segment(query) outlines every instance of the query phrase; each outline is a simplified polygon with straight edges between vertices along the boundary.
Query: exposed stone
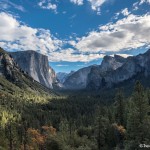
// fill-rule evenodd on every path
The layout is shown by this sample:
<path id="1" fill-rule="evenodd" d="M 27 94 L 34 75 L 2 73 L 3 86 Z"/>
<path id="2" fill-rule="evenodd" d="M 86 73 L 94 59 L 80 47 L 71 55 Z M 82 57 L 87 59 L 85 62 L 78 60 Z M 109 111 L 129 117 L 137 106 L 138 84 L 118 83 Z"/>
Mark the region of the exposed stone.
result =
<path id="1" fill-rule="evenodd" d="M 49 88 L 53 88 L 53 83 L 57 82 L 56 81 L 56 76 L 55 72 L 49 65 L 48 61 L 48 57 L 46 56 L 31 50 L 27 50 L 29 51 L 24 51 L 14 52 L 10 53 L 11 55 L 17 63 L 22 70 L 26 72 L 35 80 Z"/>

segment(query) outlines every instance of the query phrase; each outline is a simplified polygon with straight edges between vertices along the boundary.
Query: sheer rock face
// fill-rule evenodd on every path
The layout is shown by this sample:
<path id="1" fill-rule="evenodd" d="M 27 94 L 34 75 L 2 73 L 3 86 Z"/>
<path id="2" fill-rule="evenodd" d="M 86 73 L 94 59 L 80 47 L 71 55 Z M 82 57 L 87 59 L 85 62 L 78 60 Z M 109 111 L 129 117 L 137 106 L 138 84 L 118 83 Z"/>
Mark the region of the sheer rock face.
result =
<path id="1" fill-rule="evenodd" d="M 28 73 L 32 78 L 40 83 L 45 86 L 49 88 L 53 88 L 53 83 L 55 83 L 56 79 L 56 75 L 54 71 L 49 65 L 48 61 L 48 57 L 44 55 L 43 55 L 31 50 L 27 51 L 23 51 L 15 52 L 10 53 L 11 55 L 22 70 Z"/>
<path id="2" fill-rule="evenodd" d="M 70 90 L 75 89 L 82 89 L 86 88 L 87 84 L 88 74 L 90 73 L 92 66 L 88 67 L 80 69 L 77 71 L 73 73 L 65 80 L 64 84 L 63 84 L 65 89 L 72 89 Z"/>
<path id="3" fill-rule="evenodd" d="M 149 76 L 150 74 L 150 51 L 149 49 L 146 53 L 131 57 L 125 58 L 122 57 L 117 55 L 114 55 L 114 57 L 109 56 L 105 56 L 101 64 L 101 65 L 87 67 L 79 70 L 72 74 L 64 83 L 65 88 L 70 89 L 82 89 L 87 88 L 93 90 L 100 89 L 106 87 L 111 87 L 116 84 L 120 83 L 132 78 L 137 75 L 144 72 L 145 76 Z"/>

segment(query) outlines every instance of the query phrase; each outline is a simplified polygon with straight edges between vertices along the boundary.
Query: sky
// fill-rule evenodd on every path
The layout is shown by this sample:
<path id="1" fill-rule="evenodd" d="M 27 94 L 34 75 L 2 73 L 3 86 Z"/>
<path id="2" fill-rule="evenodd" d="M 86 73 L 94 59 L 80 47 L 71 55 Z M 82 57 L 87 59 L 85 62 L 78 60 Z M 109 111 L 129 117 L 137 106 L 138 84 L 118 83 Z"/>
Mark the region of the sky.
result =
<path id="1" fill-rule="evenodd" d="M 1 47 L 8 51 L 16 51 L 33 50 L 48 56 L 50 66 L 52 66 L 56 72 L 69 72 L 72 70 L 76 70 L 91 65 L 100 64 L 104 56 L 116 54 L 126 57 L 143 53 L 150 48 L 150 0 L 31 0 L 0 0 L 0 47 Z"/>

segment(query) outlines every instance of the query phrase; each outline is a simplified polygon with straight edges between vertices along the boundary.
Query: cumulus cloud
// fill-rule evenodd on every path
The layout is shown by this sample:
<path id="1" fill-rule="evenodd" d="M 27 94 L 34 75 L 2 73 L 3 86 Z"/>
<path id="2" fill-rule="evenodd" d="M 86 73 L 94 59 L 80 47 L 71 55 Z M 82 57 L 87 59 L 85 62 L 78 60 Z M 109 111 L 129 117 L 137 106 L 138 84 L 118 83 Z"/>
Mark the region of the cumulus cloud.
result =
<path id="1" fill-rule="evenodd" d="M 80 38 L 76 38 L 75 40 L 71 39 L 70 41 L 63 41 L 53 36 L 49 30 L 37 28 L 33 28 L 26 25 L 17 20 L 17 18 L 8 13 L 2 12 L 0 14 L 1 21 L 0 24 L 0 46 L 8 50 L 29 50 L 29 49 L 33 50 L 38 51 L 43 54 L 45 54 L 49 57 L 49 61 L 54 62 L 59 61 L 78 62 L 76 61 L 83 62 L 89 62 L 98 59 L 103 58 L 107 52 L 116 53 L 120 53 L 121 56 L 127 57 L 129 55 L 123 54 L 122 50 L 127 50 L 139 48 L 143 46 L 150 47 L 150 15 L 146 14 L 141 16 L 130 14 L 119 20 L 114 23 L 111 22 L 105 25 L 99 27 L 99 30 L 90 32 L 87 36 L 84 36 Z M 65 48 L 64 44 L 70 44 L 72 48 L 68 48 L 68 46 Z"/>
<path id="2" fill-rule="evenodd" d="M 83 0 L 70 0 L 70 2 L 71 2 L 78 5 L 83 5 Z"/>
<path id="3" fill-rule="evenodd" d="M 56 14 L 57 12 L 57 5 L 56 4 L 52 4 L 51 0 L 41 0 L 38 4 L 39 7 L 43 9 L 53 10 Z"/>
<path id="4" fill-rule="evenodd" d="M 49 54 L 49 60 L 52 61 L 61 61 L 76 62 L 89 62 L 93 60 L 99 59 L 104 57 L 104 55 L 102 54 L 87 54 L 89 55 L 82 53 L 75 53 L 77 52 L 73 49 L 69 48 L 67 49 L 63 49 L 60 51 L 56 51 Z"/>
<path id="5" fill-rule="evenodd" d="M 118 52 L 122 50 L 126 50 L 135 49 L 143 46 L 150 45 L 150 15 L 146 14 L 142 16 L 138 16 L 130 14 L 126 17 L 117 21 L 116 23 L 111 23 L 111 22 L 99 28 L 99 31 L 94 31 L 90 32 L 87 36 L 82 37 L 77 43 L 75 46 L 79 51 L 90 52 L 106 52 L 111 51 Z"/>
<path id="6" fill-rule="evenodd" d="M 85 54 L 81 52 L 82 53 L 78 52 L 77 54 L 77 50 L 69 48 L 67 49 L 61 49 L 66 41 L 63 41 L 58 39 L 52 35 L 51 34 L 49 30 L 42 29 L 36 28 L 32 28 L 26 25 L 19 22 L 15 17 L 10 14 L 1 11 L 0 16 L 1 20 L 0 25 L 0 46 L 7 50 L 11 51 L 12 50 L 34 50 L 46 55 L 49 57 L 49 61 L 54 62 L 59 61 L 78 62 L 78 61 L 83 62 L 88 62 L 93 60 L 102 58 L 105 55 L 101 54 Z M 74 46 L 76 42 L 72 41 L 68 41 L 67 43 L 69 43 Z"/>
<path id="7" fill-rule="evenodd" d="M 32 28 L 26 25 L 20 23 L 15 17 L 10 14 L 3 12 L 1 12 L 0 15 L 1 20 L 0 25 L 0 46 L 1 46 L 7 49 L 20 50 L 26 50 L 30 49 L 35 50 L 42 50 L 42 53 L 46 53 L 50 51 L 50 52 L 55 50 L 59 48 L 62 43 L 62 41 L 57 39 L 51 35 L 51 34 L 49 30 L 34 28 Z"/>

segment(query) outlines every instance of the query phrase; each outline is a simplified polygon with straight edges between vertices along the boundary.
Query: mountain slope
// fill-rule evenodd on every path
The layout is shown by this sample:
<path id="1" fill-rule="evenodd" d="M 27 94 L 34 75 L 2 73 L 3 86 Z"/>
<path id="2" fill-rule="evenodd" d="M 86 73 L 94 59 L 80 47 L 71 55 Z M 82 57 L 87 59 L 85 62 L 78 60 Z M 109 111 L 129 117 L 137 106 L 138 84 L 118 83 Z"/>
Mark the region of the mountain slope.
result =
<path id="1" fill-rule="evenodd" d="M 58 72 L 56 76 L 57 76 L 57 80 L 58 79 L 60 83 L 64 83 L 67 78 L 72 75 L 75 71 L 71 71 L 70 73 L 60 72 Z"/>
<path id="2" fill-rule="evenodd" d="M 81 69 L 72 74 L 64 83 L 65 88 L 68 89 L 76 89 L 74 90 L 85 89 L 96 90 L 104 88 L 110 88 L 116 85 L 131 79 L 138 75 L 138 74 L 142 74 L 146 77 L 148 77 L 150 74 L 150 67 L 149 69 L 150 63 L 150 51 L 149 49 L 146 53 L 131 57 L 125 58 L 122 57 L 117 55 L 114 55 L 114 57 L 110 56 L 105 56 L 101 64 L 102 65 L 92 66 L 91 66 L 84 68 Z"/>
<path id="3" fill-rule="evenodd" d="M 63 84 L 65 89 L 82 89 L 86 88 L 88 75 L 90 73 L 92 66 L 84 68 L 83 68 L 75 72 L 71 75 L 65 80 L 64 84 Z"/>
<path id="4" fill-rule="evenodd" d="M 101 64 L 102 65 L 95 65 L 84 68 L 81 69 L 72 74 L 64 83 L 64 87 L 67 89 L 84 89 L 88 87 L 90 87 L 94 89 L 98 87 L 104 86 L 103 85 L 103 77 L 101 76 L 105 76 L 108 72 L 115 70 L 123 65 L 126 61 L 126 59 L 120 56 L 116 55 L 114 57 L 110 56 L 105 56 Z M 101 81 L 102 79 L 102 83 Z"/>
<path id="5" fill-rule="evenodd" d="M 62 83 L 63 83 L 68 75 L 68 73 L 62 72 L 58 72 L 57 74 L 57 78 L 61 84 Z"/>
<path id="6" fill-rule="evenodd" d="M 13 90 L 12 86 L 6 86 L 9 84 L 13 84 L 13 85 L 21 90 L 25 91 L 29 91 L 39 93 L 43 93 L 52 95 L 56 95 L 55 94 L 53 91 L 42 85 L 36 81 L 25 72 L 19 68 L 17 64 L 11 56 L 5 51 L 1 48 L 0 49 L 0 78 L 1 78 L 0 82 L 1 90 L 7 91 L 9 89 Z M 6 84 L 7 82 L 8 84 Z"/>
<path id="7" fill-rule="evenodd" d="M 27 50 L 29 51 L 24 51 L 14 52 L 10 53 L 11 55 L 17 63 L 21 69 L 29 74 L 32 78 L 45 86 L 49 88 L 53 88 L 53 83 L 55 83 L 56 79 L 56 75 L 54 70 L 49 66 L 48 61 L 48 57 L 46 56 L 31 50 Z"/>

